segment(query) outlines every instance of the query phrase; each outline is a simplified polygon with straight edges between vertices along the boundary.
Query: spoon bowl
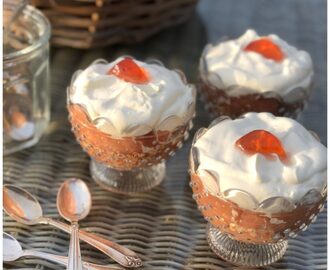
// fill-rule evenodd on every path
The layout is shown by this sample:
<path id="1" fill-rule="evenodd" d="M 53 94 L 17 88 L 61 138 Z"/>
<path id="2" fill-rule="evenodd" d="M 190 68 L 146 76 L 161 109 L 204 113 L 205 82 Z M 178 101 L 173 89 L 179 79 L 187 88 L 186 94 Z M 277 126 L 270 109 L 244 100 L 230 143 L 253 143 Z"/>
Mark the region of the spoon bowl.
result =
<path id="1" fill-rule="evenodd" d="M 23 250 L 20 244 L 15 238 L 8 234 L 4 232 L 3 233 L 3 261 L 8 262 L 14 261 L 21 257 L 21 254 L 23 254 Z"/>
<path id="2" fill-rule="evenodd" d="M 58 192 L 57 199 L 57 207 L 59 212 L 62 217 L 71 222 L 76 222 L 86 217 L 90 211 L 92 202 L 90 192 L 86 184 L 81 179 L 72 178 L 65 181 L 61 186 Z"/>
<path id="3" fill-rule="evenodd" d="M 7 184 L 3 186 L 3 208 L 7 214 L 17 221 L 28 225 L 32 225 L 38 223 L 38 221 L 43 215 L 42 209 L 39 203 L 34 196 L 25 190 L 17 186 Z"/>
<path id="4" fill-rule="evenodd" d="M 79 230 L 78 221 L 86 217 L 90 211 L 92 201 L 90 192 L 86 184 L 81 179 L 72 178 L 65 181 L 60 187 L 57 196 L 57 207 L 59 212 L 62 217 L 71 222 L 71 235 L 67 268 L 69 270 L 82 270 L 82 264 L 80 247 L 79 240 Z"/>

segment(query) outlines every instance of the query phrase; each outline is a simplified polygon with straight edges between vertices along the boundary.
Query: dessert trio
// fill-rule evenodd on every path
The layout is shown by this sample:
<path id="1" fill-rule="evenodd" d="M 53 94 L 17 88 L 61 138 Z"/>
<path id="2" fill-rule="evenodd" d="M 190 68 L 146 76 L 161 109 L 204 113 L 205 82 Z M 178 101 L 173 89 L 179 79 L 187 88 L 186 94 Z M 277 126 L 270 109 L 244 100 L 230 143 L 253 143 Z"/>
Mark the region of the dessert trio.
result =
<path id="1" fill-rule="evenodd" d="M 253 30 L 248 30 L 241 37 L 206 46 L 201 56 L 199 68 L 200 80 L 197 88 L 207 109 L 214 120 L 208 128 L 202 128 L 195 134 L 190 155 L 190 173 L 193 196 L 201 212 L 208 222 L 207 237 L 212 250 L 220 257 L 237 265 L 252 266 L 261 266 L 269 264 L 281 258 L 287 247 L 287 239 L 306 229 L 322 209 L 326 199 L 327 154 L 325 146 L 321 144 L 316 134 L 307 130 L 295 120 L 305 106 L 312 91 L 314 72 L 311 58 L 307 52 L 296 49 L 276 35 L 260 36 Z M 177 150 L 187 138 L 195 112 L 196 88 L 187 82 L 183 73 L 178 70 L 170 70 L 157 61 L 143 62 L 124 55 L 110 63 L 103 60 L 97 60 L 84 70 L 76 72 L 68 89 L 68 109 L 73 131 L 78 141 L 91 158 L 90 171 L 95 181 L 109 190 L 126 194 L 148 190 L 159 184 L 165 177 L 165 160 Z"/>

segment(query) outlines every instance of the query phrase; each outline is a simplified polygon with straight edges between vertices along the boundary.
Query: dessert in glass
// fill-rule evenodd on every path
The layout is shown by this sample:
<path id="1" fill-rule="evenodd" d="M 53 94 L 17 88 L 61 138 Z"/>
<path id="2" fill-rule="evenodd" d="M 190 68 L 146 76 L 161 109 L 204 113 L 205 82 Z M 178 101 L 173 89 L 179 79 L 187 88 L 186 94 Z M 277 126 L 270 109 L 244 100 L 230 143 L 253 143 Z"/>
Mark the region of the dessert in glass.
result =
<path id="1" fill-rule="evenodd" d="M 91 156 L 90 171 L 93 179 L 104 188 L 119 193 L 132 193 L 146 191 L 158 185 L 165 178 L 165 160 L 181 147 L 184 140 L 188 138 L 188 133 L 192 125 L 192 119 L 195 113 L 195 101 L 196 91 L 194 86 L 187 83 L 184 74 L 177 70 L 169 70 L 156 60 L 145 62 L 138 61 L 130 57 L 121 57 L 110 63 L 103 60 L 94 61 L 87 69 L 75 73 L 68 91 L 68 101 L 69 119 L 72 125 L 72 130 L 81 146 Z"/>
<path id="2" fill-rule="evenodd" d="M 325 146 L 320 143 L 315 133 L 308 131 L 293 119 L 284 117 L 277 117 L 269 113 L 259 113 L 251 112 L 233 120 L 228 117 L 220 117 L 213 121 L 209 128 L 202 128 L 196 133 L 191 150 L 190 162 L 191 185 L 193 192 L 193 197 L 196 201 L 199 209 L 208 222 L 207 229 L 207 240 L 212 250 L 220 257 L 236 265 L 254 267 L 267 265 L 276 261 L 284 255 L 289 237 L 295 237 L 298 232 L 306 229 L 310 223 L 315 221 L 317 214 L 322 210 L 326 199 L 327 189 L 327 151 Z"/>
<path id="3" fill-rule="evenodd" d="M 214 45 L 208 44 L 202 54 L 199 67 L 200 73 L 200 92 L 208 111 L 214 117 L 225 115 L 235 118 L 246 112 L 269 112 L 277 116 L 296 118 L 303 109 L 311 93 L 313 81 L 313 64 L 309 54 L 290 45 L 276 35 L 260 36 L 253 30 L 248 30 L 238 39 L 223 41 Z"/>

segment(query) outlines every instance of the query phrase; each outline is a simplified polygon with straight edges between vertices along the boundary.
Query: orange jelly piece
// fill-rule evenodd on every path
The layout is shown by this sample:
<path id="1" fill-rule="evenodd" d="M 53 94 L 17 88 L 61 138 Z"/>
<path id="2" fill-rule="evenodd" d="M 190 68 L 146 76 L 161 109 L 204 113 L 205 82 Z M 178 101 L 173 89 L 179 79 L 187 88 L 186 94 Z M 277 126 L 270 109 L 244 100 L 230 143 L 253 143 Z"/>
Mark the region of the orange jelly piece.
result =
<path id="1" fill-rule="evenodd" d="M 125 81 L 138 84 L 145 84 L 149 82 L 149 77 L 147 71 L 143 68 L 137 65 L 132 58 L 128 57 L 125 58 L 119 62 L 106 73 L 110 75 L 112 74 Z"/>
<path id="2" fill-rule="evenodd" d="M 246 153 L 251 155 L 256 153 L 265 154 L 263 155 L 277 154 L 279 158 L 283 161 L 287 161 L 287 155 L 280 141 L 276 136 L 269 132 L 265 130 L 255 130 L 246 134 L 236 141 L 235 145 Z"/>
<path id="3" fill-rule="evenodd" d="M 270 40 L 271 39 L 265 38 L 260 38 L 260 39 L 250 42 L 244 49 L 244 51 L 250 51 L 255 52 L 260 54 L 264 57 L 268 59 L 271 59 L 277 62 L 281 62 L 284 58 L 285 56 L 280 47 Z"/>

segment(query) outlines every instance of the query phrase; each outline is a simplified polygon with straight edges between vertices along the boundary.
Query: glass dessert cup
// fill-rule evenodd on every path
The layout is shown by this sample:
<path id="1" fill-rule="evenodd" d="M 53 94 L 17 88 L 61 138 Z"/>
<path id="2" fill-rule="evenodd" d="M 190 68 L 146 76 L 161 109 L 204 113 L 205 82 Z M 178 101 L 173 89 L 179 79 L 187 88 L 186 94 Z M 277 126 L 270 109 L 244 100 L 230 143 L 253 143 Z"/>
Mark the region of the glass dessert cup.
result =
<path id="1" fill-rule="evenodd" d="M 183 141 L 187 139 L 189 135 L 189 131 L 192 127 L 192 119 L 195 113 L 195 101 L 188 105 L 185 115 L 179 118 L 178 116 L 172 115 L 165 119 L 154 128 L 145 135 L 120 137 L 111 135 L 103 132 L 96 127 L 97 121 L 108 121 L 111 125 L 110 120 L 103 117 L 99 117 L 93 120 L 89 116 L 86 109 L 80 105 L 71 103 L 70 98 L 70 92 L 74 91 L 73 87 L 69 87 L 68 92 L 68 102 L 69 120 L 72 126 L 72 130 L 81 146 L 91 157 L 90 170 L 92 177 L 99 185 L 108 190 L 119 193 L 127 194 L 147 191 L 160 184 L 165 176 L 165 161 L 169 156 L 173 156 L 176 150 L 182 147 Z M 192 87 L 194 98 L 196 93 L 194 86 L 188 85 Z M 185 76 L 180 72 L 179 73 L 186 84 Z M 133 126 L 130 130 L 142 128 L 139 126 Z"/>
<path id="2" fill-rule="evenodd" d="M 316 220 L 317 214 L 322 211 L 326 199 L 327 193 L 326 187 L 320 192 L 314 189 L 309 190 L 298 203 L 294 203 L 290 199 L 283 197 L 271 197 L 259 203 L 253 195 L 243 190 L 236 189 L 232 189 L 219 192 L 218 182 L 211 172 L 204 170 L 199 170 L 198 150 L 193 146 L 197 139 L 205 133 L 207 129 L 203 128 L 196 133 L 190 155 L 190 169 L 191 181 L 190 185 L 193 191 L 193 196 L 203 216 L 208 222 L 206 231 L 208 243 L 217 256 L 235 265 L 250 267 L 258 267 L 268 265 L 280 259 L 284 254 L 287 248 L 288 242 L 287 238 L 294 237 L 301 231 L 306 230 L 309 225 Z M 211 126 L 226 118 L 226 117 L 215 119 Z M 241 207 L 243 200 L 245 208 Z"/>
<path id="3" fill-rule="evenodd" d="M 229 87 L 225 86 L 222 79 L 218 74 L 207 71 L 205 61 L 202 55 L 200 63 L 200 79 L 199 90 L 201 94 L 201 97 L 208 111 L 214 118 L 225 115 L 236 118 L 245 113 L 250 112 L 269 112 L 276 116 L 283 116 L 293 118 L 297 118 L 302 110 L 306 107 L 309 98 L 313 88 L 313 83 L 311 82 L 306 88 L 298 87 L 292 90 L 284 96 L 281 96 L 274 91 L 261 92 L 257 90 L 251 89 L 238 85 L 233 85 Z"/>

